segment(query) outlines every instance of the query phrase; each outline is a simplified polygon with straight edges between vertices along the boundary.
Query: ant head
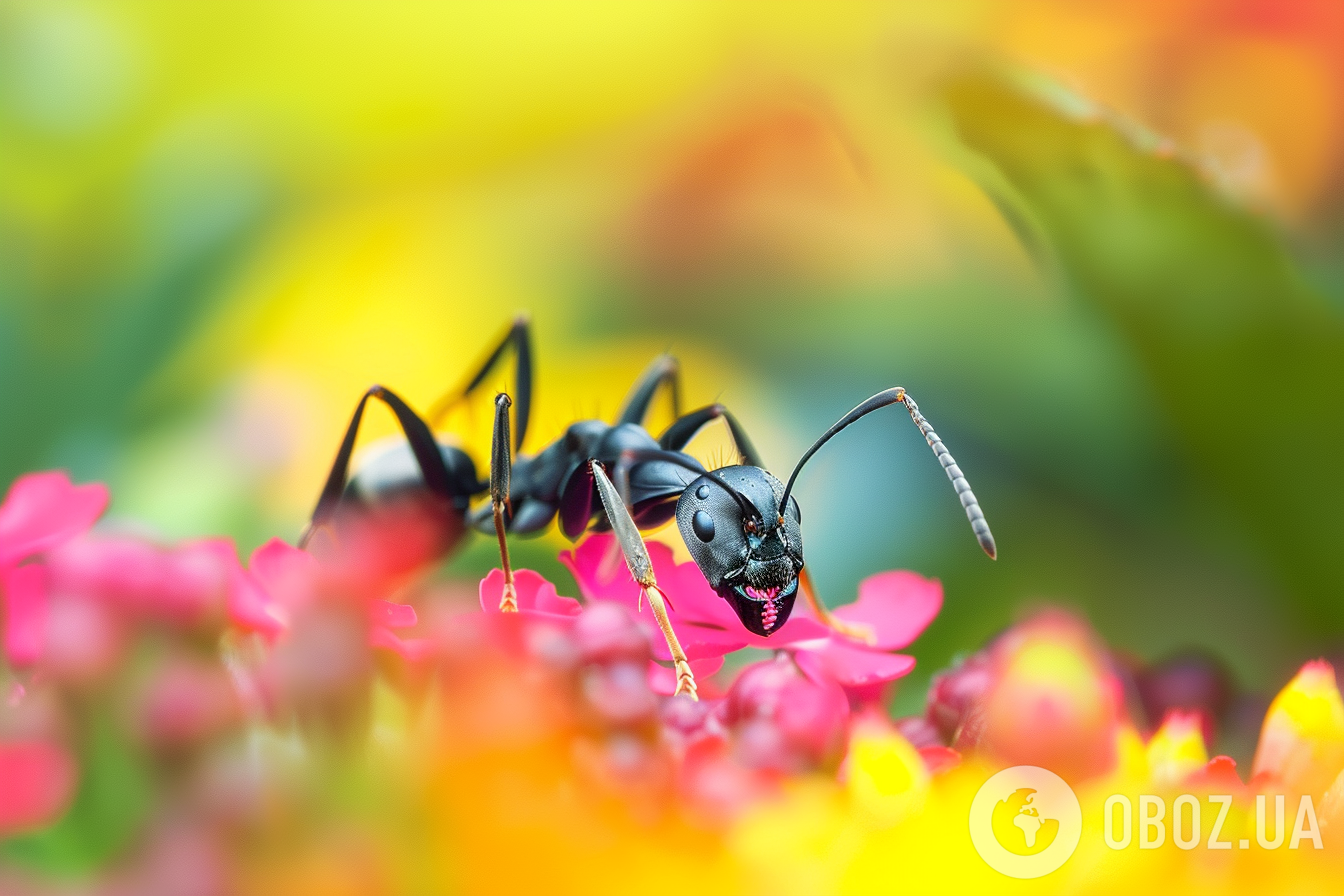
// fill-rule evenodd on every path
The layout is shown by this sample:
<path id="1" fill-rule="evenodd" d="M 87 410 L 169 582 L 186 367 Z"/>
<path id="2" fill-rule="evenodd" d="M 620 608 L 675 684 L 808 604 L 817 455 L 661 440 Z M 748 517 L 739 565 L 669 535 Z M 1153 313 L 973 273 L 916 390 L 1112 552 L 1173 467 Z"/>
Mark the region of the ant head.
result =
<path id="1" fill-rule="evenodd" d="M 731 605 L 746 629 L 764 637 L 774 633 L 788 619 L 797 596 L 798 574 L 803 566 L 800 512 L 796 501 L 789 499 L 787 512 L 781 513 L 780 502 L 785 490 L 779 480 L 763 469 L 746 465 L 724 467 L 699 477 L 687 486 L 677 504 L 676 521 L 690 554 L 712 588 Z"/>

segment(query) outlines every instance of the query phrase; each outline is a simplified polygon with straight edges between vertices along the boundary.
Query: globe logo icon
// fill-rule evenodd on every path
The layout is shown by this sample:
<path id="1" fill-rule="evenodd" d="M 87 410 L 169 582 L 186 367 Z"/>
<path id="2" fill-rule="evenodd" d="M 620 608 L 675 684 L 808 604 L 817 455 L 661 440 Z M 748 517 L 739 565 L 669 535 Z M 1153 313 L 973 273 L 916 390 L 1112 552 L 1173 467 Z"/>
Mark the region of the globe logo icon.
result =
<path id="1" fill-rule="evenodd" d="M 990 777 L 978 790 L 971 804 L 969 824 L 973 845 L 983 860 L 998 872 L 1019 879 L 1037 878 L 1057 870 L 1072 856 L 1080 840 L 1082 827 L 1081 807 L 1074 792 L 1063 779 L 1046 769 L 1034 766 L 1016 766 L 1001 771 Z"/>
<path id="2" fill-rule="evenodd" d="M 995 838 L 1002 847 L 1019 856 L 1035 855 L 1044 851 L 1055 841 L 1059 831 L 1059 820 L 1051 818 L 1042 818 L 1037 808 L 1031 805 L 1036 790 L 1029 788 L 1018 788 L 1007 798 L 998 802 L 995 806 L 991 816 L 991 827 Z"/>

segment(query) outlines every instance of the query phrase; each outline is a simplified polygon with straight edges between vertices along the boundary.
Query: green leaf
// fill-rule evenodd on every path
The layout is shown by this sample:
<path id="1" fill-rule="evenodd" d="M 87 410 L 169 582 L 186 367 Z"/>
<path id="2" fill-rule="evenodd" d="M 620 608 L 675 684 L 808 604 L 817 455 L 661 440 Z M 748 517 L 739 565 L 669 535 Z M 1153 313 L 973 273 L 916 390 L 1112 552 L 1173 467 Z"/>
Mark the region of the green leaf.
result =
<path id="1" fill-rule="evenodd" d="M 1015 208 L 1014 223 L 1028 222 L 1044 232 L 1032 247 L 1048 246 L 1073 293 L 1111 320 L 1142 362 L 1150 385 L 1144 399 L 1181 448 L 1211 518 L 1227 513 L 1255 545 L 1301 611 L 1303 623 L 1332 632 L 1344 631 L 1344 566 L 1336 559 L 1344 537 L 1344 464 L 1339 460 L 1344 431 L 1339 395 L 1344 383 L 1344 323 L 1335 309 L 1306 285 L 1271 226 L 1212 191 L 1193 167 L 1155 140 L 1048 86 L 983 71 L 950 83 L 945 95 L 963 141 L 992 164 L 1000 183 L 985 183 L 1001 207 Z"/>

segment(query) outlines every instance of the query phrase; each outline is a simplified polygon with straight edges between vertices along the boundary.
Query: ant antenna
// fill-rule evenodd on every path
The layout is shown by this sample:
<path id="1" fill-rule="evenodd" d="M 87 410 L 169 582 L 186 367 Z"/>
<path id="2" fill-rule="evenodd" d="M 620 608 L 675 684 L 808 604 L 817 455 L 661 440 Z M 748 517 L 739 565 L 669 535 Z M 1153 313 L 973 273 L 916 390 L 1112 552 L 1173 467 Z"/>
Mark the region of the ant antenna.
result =
<path id="1" fill-rule="evenodd" d="M 841 431 L 867 414 L 895 403 L 903 403 L 928 444 L 942 465 L 957 492 L 968 519 L 981 547 L 991 559 L 996 558 L 996 546 L 985 517 L 963 473 L 929 423 L 920 412 L 918 406 L 902 387 L 895 387 L 874 395 L 851 410 L 824 433 L 800 458 L 787 483 L 780 506 L 785 507 L 799 472 L 806 463 L 824 444 Z"/>

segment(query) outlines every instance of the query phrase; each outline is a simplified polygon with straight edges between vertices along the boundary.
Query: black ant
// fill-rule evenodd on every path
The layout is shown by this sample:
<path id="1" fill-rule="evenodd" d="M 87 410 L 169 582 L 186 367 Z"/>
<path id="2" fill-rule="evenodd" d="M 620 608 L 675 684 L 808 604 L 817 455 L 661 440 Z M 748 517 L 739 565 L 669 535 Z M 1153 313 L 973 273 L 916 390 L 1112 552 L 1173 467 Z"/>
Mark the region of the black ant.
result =
<path id="1" fill-rule="evenodd" d="M 788 620 L 800 587 L 819 618 L 838 629 L 846 629 L 817 599 L 804 570 L 800 509 L 791 494 L 801 468 L 828 440 L 865 415 L 892 404 L 903 404 L 953 483 L 980 545 L 992 559 L 997 554 L 992 534 L 964 475 L 908 393 L 899 386 L 875 394 L 844 415 L 803 454 L 785 485 L 767 471 L 736 418 L 720 403 L 680 414 L 678 362 L 665 354 L 655 359 L 634 383 L 613 423 L 581 419 L 535 455 L 518 454 L 529 421 L 532 387 L 532 358 L 528 320 L 519 317 L 473 376 L 435 405 L 428 416 L 434 422 L 477 390 L 511 346 L 516 358 L 515 404 L 506 392 L 496 396 L 489 477 L 482 481 L 469 454 L 434 437 L 431 426 L 392 391 L 375 385 L 359 401 L 300 546 L 344 508 L 372 510 L 401 499 L 428 500 L 439 514 L 438 553 L 454 551 L 469 527 L 496 533 L 505 582 L 500 610 L 518 610 L 506 535 L 538 533 L 558 516 L 561 531 L 572 540 L 591 530 L 611 528 L 667 642 L 677 674 L 677 693 L 695 694 L 695 681 L 672 627 L 640 531 L 654 528 L 674 517 L 690 554 L 712 588 L 731 605 L 746 629 L 769 637 Z M 367 399 L 378 398 L 393 411 L 406 438 L 370 458 L 350 477 L 351 456 Z M 708 470 L 682 450 L 703 427 L 721 417 L 726 423 L 741 463 Z M 662 389 L 669 390 L 676 420 L 656 440 L 643 425 L 651 404 Z M 489 493 L 489 501 L 473 508 L 472 499 Z M 606 470 L 616 471 L 621 488 L 615 487 Z M 511 439 L 510 408 L 516 422 Z"/>

